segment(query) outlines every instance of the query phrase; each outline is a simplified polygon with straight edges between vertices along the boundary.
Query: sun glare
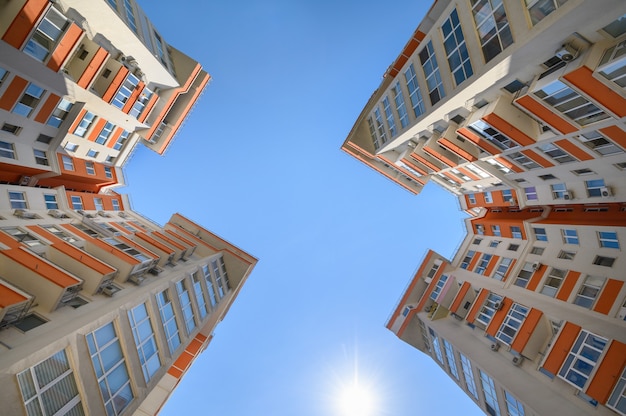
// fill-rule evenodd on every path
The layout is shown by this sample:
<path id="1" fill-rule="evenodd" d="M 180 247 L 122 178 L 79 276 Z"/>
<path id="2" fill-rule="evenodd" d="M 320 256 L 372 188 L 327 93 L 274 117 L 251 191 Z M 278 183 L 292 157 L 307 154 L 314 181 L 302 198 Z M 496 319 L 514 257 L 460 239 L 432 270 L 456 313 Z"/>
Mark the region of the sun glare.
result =
<path id="1" fill-rule="evenodd" d="M 361 385 L 356 381 L 348 385 L 344 386 L 343 390 L 339 393 L 339 406 L 340 416 L 374 416 L 375 401 L 374 397 L 370 389 L 362 385 Z"/>

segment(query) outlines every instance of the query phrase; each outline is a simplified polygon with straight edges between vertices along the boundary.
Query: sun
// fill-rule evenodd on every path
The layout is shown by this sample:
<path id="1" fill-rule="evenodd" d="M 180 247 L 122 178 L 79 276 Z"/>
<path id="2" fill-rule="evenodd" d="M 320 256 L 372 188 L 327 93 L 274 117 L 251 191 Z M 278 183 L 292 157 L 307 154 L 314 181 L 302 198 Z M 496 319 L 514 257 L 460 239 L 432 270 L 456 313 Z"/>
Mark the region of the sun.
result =
<path id="1" fill-rule="evenodd" d="M 339 393 L 338 401 L 339 413 L 340 416 L 373 416 L 375 411 L 375 398 L 370 388 L 358 383 L 358 380 L 351 383 L 346 385 L 345 385 Z"/>

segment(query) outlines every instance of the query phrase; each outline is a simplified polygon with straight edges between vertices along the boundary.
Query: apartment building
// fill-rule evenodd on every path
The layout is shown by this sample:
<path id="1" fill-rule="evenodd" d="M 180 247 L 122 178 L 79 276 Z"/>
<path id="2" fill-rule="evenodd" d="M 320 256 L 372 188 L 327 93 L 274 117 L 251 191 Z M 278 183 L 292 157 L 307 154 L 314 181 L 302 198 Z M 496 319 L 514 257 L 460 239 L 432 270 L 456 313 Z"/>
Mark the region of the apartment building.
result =
<path id="1" fill-rule="evenodd" d="M 128 196 L 115 192 L 115 188 L 124 185 L 123 167 L 139 143 L 163 155 L 211 78 L 199 63 L 167 43 L 134 0 L 14 0 L 0 3 L 0 375 L 2 414 L 21 415 L 101 414 L 112 415 L 156 415 L 196 357 L 207 347 L 216 326 L 224 317 L 257 261 L 254 257 L 178 213 L 161 227 L 130 208 Z"/>
<path id="2" fill-rule="evenodd" d="M 433 251 L 427 252 L 386 326 L 403 340 L 431 357 L 488 415 L 598 414 L 626 414 L 626 257 L 621 254 L 626 237 L 626 77 L 626 5 L 623 1 L 551 0 L 437 0 L 387 71 L 343 144 L 341 149 L 416 195 L 430 180 L 456 195 L 465 213 L 467 234 L 451 260 Z"/>

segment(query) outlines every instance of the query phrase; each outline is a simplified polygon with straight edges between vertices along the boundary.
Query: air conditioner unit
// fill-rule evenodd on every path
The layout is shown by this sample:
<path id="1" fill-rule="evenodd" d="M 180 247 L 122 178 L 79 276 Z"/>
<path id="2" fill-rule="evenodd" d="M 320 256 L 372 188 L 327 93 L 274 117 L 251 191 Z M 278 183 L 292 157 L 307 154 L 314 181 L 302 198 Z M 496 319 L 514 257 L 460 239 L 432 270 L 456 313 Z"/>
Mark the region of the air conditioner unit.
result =
<path id="1" fill-rule="evenodd" d="M 514 356 L 512 359 L 512 361 L 513 365 L 518 366 L 520 366 L 521 365 L 523 361 L 523 357 L 521 356 Z"/>
<path id="2" fill-rule="evenodd" d="M 132 275 L 127 279 L 131 282 L 137 285 L 139 285 L 146 279 L 142 276 L 138 275 Z"/>
<path id="3" fill-rule="evenodd" d="M 532 265 L 532 270 L 535 271 L 539 269 L 541 267 L 541 263 L 537 262 L 534 262 Z"/>
<path id="4" fill-rule="evenodd" d="M 104 211 L 101 210 L 97 212 L 98 215 L 102 217 L 110 217 L 110 215 Z"/>
<path id="5" fill-rule="evenodd" d="M 428 306 L 424 308 L 424 311 L 428 313 L 431 311 L 431 306 Z"/>
<path id="6" fill-rule="evenodd" d="M 578 55 L 579 51 L 573 47 L 569 44 L 563 44 L 562 47 L 555 52 L 555 56 L 565 62 L 569 62 L 574 60 Z"/>
<path id="7" fill-rule="evenodd" d="M 48 211 L 48 215 L 49 215 L 55 218 L 67 218 L 67 215 L 66 215 L 62 212 L 56 209 L 52 209 Z"/>
<path id="8" fill-rule="evenodd" d="M 23 209 L 15 209 L 13 215 L 19 218 L 28 219 L 32 219 L 37 218 L 37 215 Z"/>
<path id="9" fill-rule="evenodd" d="M 494 309 L 496 310 L 500 310 L 502 308 L 503 304 L 501 301 L 498 301 L 494 303 Z"/>
<path id="10" fill-rule="evenodd" d="M 493 351 L 498 351 L 500 347 L 500 344 L 496 342 L 495 342 L 490 345 L 490 349 Z"/>
<path id="11" fill-rule="evenodd" d="M 456 319 L 460 321 L 464 319 L 459 315 L 453 312 L 452 314 L 451 312 L 451 316 Z"/>
<path id="12" fill-rule="evenodd" d="M 602 197 L 609 197 L 613 195 L 611 188 L 607 187 L 603 187 L 599 190 L 601 190 L 601 193 Z"/>
<path id="13" fill-rule="evenodd" d="M 118 215 L 119 216 L 123 218 L 127 218 L 128 215 L 124 212 L 119 212 Z"/>
<path id="14" fill-rule="evenodd" d="M 407 146 L 411 148 L 416 148 L 417 144 L 415 141 L 411 140 L 410 140 L 407 142 Z"/>
<path id="15" fill-rule="evenodd" d="M 24 175 L 20 177 L 20 180 L 19 185 L 22 186 L 27 186 L 30 181 L 31 177 L 31 176 Z"/>
<path id="16" fill-rule="evenodd" d="M 571 191 L 566 191 L 563 195 L 563 199 L 567 200 L 571 200 L 573 199 L 573 195 Z"/>
<path id="17" fill-rule="evenodd" d="M 106 295 L 107 296 L 112 297 L 119 289 L 115 286 L 111 285 L 107 285 L 102 288 L 102 293 Z"/>
<path id="18" fill-rule="evenodd" d="M 509 205 L 512 206 L 517 206 L 517 202 L 514 198 L 510 200 L 509 201 Z"/>

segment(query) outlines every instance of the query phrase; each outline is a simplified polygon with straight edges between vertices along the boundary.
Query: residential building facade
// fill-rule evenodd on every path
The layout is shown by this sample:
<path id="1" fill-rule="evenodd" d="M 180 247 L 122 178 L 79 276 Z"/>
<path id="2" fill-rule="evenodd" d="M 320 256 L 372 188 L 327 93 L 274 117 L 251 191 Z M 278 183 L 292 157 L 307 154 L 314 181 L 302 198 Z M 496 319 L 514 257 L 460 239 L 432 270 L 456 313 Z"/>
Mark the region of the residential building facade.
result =
<path id="1" fill-rule="evenodd" d="M 456 195 L 465 213 L 467 234 L 451 260 L 429 250 L 386 324 L 398 337 L 431 357 L 488 415 L 626 414 L 626 257 L 621 254 L 626 235 L 626 93 L 624 79 L 626 71 L 626 3 L 621 1 L 553 0 L 473 0 L 469 1 L 439 0 L 434 3 L 366 105 L 341 148 L 415 195 L 431 180 Z"/>
<path id="2" fill-rule="evenodd" d="M 257 259 L 180 214 L 174 214 L 164 226 L 156 224 L 130 208 L 128 196 L 115 192 L 115 188 L 124 185 L 123 168 L 139 143 L 163 155 L 211 78 L 199 63 L 167 43 L 134 0 L 19 0 L 0 2 L 0 386 L 1 413 L 15 415 L 105 414 L 110 415 L 156 415 L 196 357 L 206 348 L 218 323 L 223 319 L 255 265 Z"/>

